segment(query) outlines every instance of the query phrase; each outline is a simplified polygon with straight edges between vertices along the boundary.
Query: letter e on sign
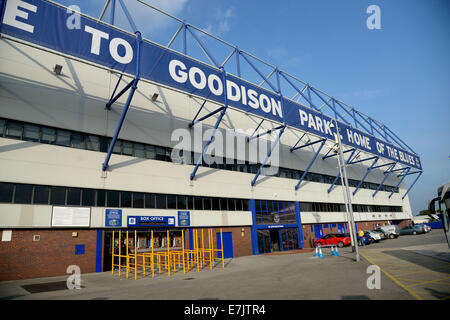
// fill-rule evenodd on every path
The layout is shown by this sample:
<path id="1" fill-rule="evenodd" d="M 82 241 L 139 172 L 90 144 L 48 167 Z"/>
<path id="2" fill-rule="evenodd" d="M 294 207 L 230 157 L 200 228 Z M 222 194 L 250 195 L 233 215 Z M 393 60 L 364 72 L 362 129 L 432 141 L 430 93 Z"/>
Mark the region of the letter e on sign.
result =
<path id="1" fill-rule="evenodd" d="M 28 3 L 24 1 L 18 0 L 10 0 L 6 2 L 6 6 L 4 14 L 3 23 L 31 33 L 35 32 L 34 31 L 34 26 L 17 20 L 15 18 L 19 17 L 24 20 L 28 20 L 29 13 L 20 8 L 36 13 L 37 11 L 37 7 Z"/>

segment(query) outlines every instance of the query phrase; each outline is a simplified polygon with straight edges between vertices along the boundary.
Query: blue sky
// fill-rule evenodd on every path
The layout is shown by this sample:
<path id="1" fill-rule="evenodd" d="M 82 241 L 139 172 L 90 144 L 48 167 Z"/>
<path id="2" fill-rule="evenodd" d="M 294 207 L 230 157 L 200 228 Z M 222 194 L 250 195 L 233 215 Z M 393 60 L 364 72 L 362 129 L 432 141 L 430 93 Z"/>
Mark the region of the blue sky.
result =
<path id="1" fill-rule="evenodd" d="M 384 123 L 420 155 L 425 172 L 409 194 L 414 215 L 427 207 L 428 200 L 435 196 L 438 185 L 450 181 L 450 16 L 450 2 L 446 0 L 398 0 L 394 1 L 332 0 L 303 1 L 297 0 L 265 1 L 261 0 L 147 0 L 147 2 L 164 9 L 198 27 L 208 31 L 230 43 L 271 63 Z M 167 44 L 179 24 L 169 20 L 132 0 L 125 0 L 139 29 L 143 30 L 145 37 L 158 43 Z M 98 17 L 105 1 L 89 1 L 57 0 L 64 5 L 79 5 L 83 13 Z M 379 5 L 381 12 L 381 30 L 369 30 L 365 24 L 369 15 L 365 12 L 369 5 Z M 202 38 L 219 61 L 223 61 L 231 50 Z M 119 7 L 116 14 L 116 25 L 129 28 Z M 193 47 L 188 47 L 188 53 L 195 56 L 202 54 Z M 174 49 L 180 49 L 180 42 L 174 42 Z M 248 80 L 261 81 L 249 75 Z M 406 180 L 408 184 L 413 180 L 413 175 Z"/>

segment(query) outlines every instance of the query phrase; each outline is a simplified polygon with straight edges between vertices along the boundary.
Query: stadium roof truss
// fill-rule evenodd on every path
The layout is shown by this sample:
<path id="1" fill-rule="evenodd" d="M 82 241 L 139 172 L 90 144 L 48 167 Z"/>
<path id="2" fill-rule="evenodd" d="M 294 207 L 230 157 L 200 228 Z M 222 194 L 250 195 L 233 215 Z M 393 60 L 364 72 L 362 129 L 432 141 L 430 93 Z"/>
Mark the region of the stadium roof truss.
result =
<path id="1" fill-rule="evenodd" d="M 136 61 L 133 70 L 120 70 L 120 76 L 110 99 L 105 105 L 108 110 L 123 95 L 128 92 L 128 96 L 102 167 L 103 172 L 107 170 L 110 158 L 141 76 L 142 60 L 141 54 L 143 44 L 151 44 L 167 52 L 176 54 L 202 66 L 207 67 L 221 75 L 222 83 L 228 85 L 228 79 L 245 84 L 278 98 L 283 118 L 279 118 L 255 112 L 250 108 L 246 110 L 230 103 L 225 87 L 220 101 L 206 96 L 192 94 L 205 100 L 188 126 L 190 127 L 219 113 L 212 132 L 190 176 L 190 180 L 194 180 L 196 173 L 211 142 L 229 106 L 233 109 L 259 119 L 253 134 L 247 137 L 247 141 L 278 131 L 276 139 L 251 182 L 251 186 L 255 186 L 258 178 L 284 132 L 291 130 L 302 134 L 295 145 L 290 148 L 291 152 L 310 146 L 319 145 L 313 157 L 295 187 L 297 191 L 324 146 L 331 148 L 322 158 L 322 161 L 338 155 L 332 150 L 337 144 L 335 140 L 337 131 L 342 136 L 351 132 L 357 132 L 372 142 L 378 149 L 378 144 L 394 149 L 401 154 L 400 159 L 383 150 L 372 148 L 367 149 L 355 145 L 352 139 L 343 142 L 343 153 L 351 153 L 345 162 L 346 166 L 364 162 L 372 161 L 365 174 L 353 192 L 353 196 L 357 193 L 367 176 L 374 169 L 389 167 L 384 173 L 384 178 L 373 194 L 374 198 L 389 175 L 400 172 L 397 176 L 401 178 L 389 197 L 391 197 L 407 175 L 418 174 L 403 196 L 403 200 L 423 173 L 418 154 L 387 126 L 343 102 L 269 63 L 237 47 L 142 0 L 136 1 L 178 23 L 179 27 L 165 46 L 150 41 L 143 38 L 123 0 L 107 0 L 98 20 L 80 13 L 80 15 L 107 28 L 113 28 L 135 38 Z M 335 132 L 331 133 L 326 130 L 304 130 L 299 121 L 288 117 L 286 103 L 292 109 L 298 108 L 299 112 L 313 113 L 323 126 L 335 122 Z M 204 43 L 205 37 L 221 44 L 231 50 L 221 64 Z M 117 2 L 121 6 L 134 34 L 114 27 Z M 188 56 L 188 34 L 199 48 L 208 62 Z M 260 77 L 262 82 L 256 85 L 243 79 L 243 63 Z M 219 102 L 223 106 L 198 118 L 207 101 Z M 123 74 L 131 74 L 134 79 L 116 94 Z M 182 52 L 174 51 L 171 46 L 178 37 L 182 38 Z M 290 99 L 283 96 L 282 83 L 294 94 Z M 265 120 L 273 124 L 273 128 L 261 132 L 260 127 Z M 66 7 L 49 0 L 40 1 L 69 11 Z M 340 175 L 340 171 L 329 188 L 328 193 L 332 191 Z M 265 76 L 261 66 L 271 71 Z M 2 18 L 1 33 L 5 33 L 4 22 Z M 105 17 L 108 7 L 110 14 L 106 22 Z M 332 117 L 325 114 L 323 110 L 328 110 Z M 227 70 L 236 70 L 234 74 L 226 71 L 225 66 Z M 5 8 L 1 8 L 3 17 Z M 315 137 L 316 141 L 311 141 L 311 137 Z M 365 158 L 357 159 L 364 154 Z M 229 65 L 234 61 L 234 67 Z"/>

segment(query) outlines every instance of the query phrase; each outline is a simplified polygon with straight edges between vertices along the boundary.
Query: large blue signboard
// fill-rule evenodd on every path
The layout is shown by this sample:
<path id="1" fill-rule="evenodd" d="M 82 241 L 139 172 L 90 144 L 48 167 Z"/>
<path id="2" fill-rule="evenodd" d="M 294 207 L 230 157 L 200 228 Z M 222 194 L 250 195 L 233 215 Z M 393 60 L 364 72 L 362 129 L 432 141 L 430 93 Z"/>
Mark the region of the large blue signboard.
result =
<path id="1" fill-rule="evenodd" d="M 290 100 L 283 98 L 283 105 L 277 94 L 228 74 L 226 84 L 223 83 L 220 70 L 207 65 L 176 52 L 145 40 L 141 47 L 141 77 L 162 84 L 221 103 L 224 101 L 224 90 L 226 90 L 230 106 L 246 112 L 324 137 L 334 140 L 334 130 L 331 126 L 332 118 Z M 131 74 L 135 72 L 136 56 L 136 36 L 82 15 L 79 24 L 70 23 L 74 13 L 61 6 L 41 0 L 0 0 L 3 9 L 0 29 L 1 33 L 30 42 L 110 68 Z M 338 122 L 344 144 L 421 170 L 421 164 L 418 156 L 343 123 Z"/>
<path id="2" fill-rule="evenodd" d="M 128 216 L 127 219 L 127 226 L 130 227 L 160 227 L 175 226 L 175 217 L 157 216 Z"/>

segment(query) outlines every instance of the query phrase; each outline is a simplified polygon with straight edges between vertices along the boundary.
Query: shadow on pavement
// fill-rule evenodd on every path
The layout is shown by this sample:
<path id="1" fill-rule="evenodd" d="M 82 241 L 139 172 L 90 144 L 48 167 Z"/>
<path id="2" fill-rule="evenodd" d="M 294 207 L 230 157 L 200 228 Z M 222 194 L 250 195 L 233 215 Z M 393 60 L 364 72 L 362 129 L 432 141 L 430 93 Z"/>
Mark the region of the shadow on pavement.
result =
<path id="1" fill-rule="evenodd" d="M 387 250 L 381 252 L 385 254 L 389 255 L 420 266 L 430 270 L 443 273 L 450 274 L 450 264 L 441 260 L 431 257 L 422 255 L 418 253 L 413 252 L 404 250 Z M 442 268 L 443 264 L 447 264 L 449 268 Z"/>

